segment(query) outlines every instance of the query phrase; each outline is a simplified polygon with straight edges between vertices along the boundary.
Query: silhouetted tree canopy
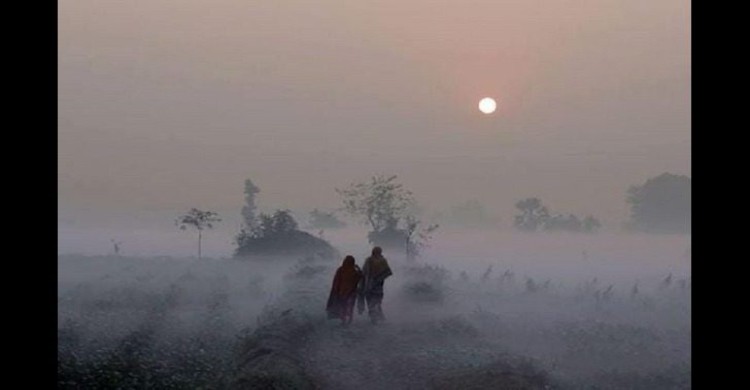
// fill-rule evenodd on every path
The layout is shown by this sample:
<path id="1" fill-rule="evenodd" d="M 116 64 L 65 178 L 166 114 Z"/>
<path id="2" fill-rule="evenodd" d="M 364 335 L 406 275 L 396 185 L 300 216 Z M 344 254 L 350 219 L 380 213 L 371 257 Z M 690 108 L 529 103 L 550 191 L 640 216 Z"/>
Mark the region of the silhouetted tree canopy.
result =
<path id="1" fill-rule="evenodd" d="M 628 225 L 633 229 L 647 232 L 664 233 L 691 233 L 691 180 L 688 176 L 665 173 L 656 177 L 650 178 L 642 186 L 631 186 L 627 192 L 627 201 L 631 207 L 631 218 Z"/>
<path id="2" fill-rule="evenodd" d="M 517 228 L 524 231 L 537 231 L 544 223 L 549 216 L 547 208 L 543 206 L 539 198 L 527 198 L 516 203 L 515 207 L 521 211 L 520 215 L 515 216 L 514 225 Z"/>
<path id="3" fill-rule="evenodd" d="M 592 216 L 587 216 L 582 220 L 575 215 L 571 214 L 565 215 L 557 213 L 551 214 L 538 198 L 527 198 L 516 203 L 516 207 L 522 212 L 515 217 L 514 225 L 520 230 L 531 232 L 540 230 L 549 231 L 563 231 L 593 233 L 601 227 L 601 222 Z"/>
<path id="4" fill-rule="evenodd" d="M 258 218 L 258 224 L 253 228 L 249 230 L 242 229 L 235 239 L 237 246 L 235 253 L 235 257 L 244 257 L 252 255 L 318 255 L 324 258 L 334 259 L 339 257 L 337 251 L 326 241 L 298 229 L 298 224 L 288 210 L 277 210 L 273 215 L 269 215 L 261 213 Z"/>

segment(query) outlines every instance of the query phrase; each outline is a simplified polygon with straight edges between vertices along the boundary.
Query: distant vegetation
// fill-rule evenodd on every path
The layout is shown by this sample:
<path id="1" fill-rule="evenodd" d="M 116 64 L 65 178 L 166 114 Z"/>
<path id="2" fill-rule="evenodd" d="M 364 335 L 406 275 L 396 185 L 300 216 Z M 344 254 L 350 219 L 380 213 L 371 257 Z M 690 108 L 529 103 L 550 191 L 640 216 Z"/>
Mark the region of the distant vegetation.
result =
<path id="1" fill-rule="evenodd" d="M 437 224 L 433 224 L 420 228 L 422 222 L 412 215 L 407 215 L 404 221 L 406 226 L 404 230 L 406 237 L 406 255 L 407 259 L 412 260 L 419 256 L 423 248 L 427 246 L 429 241 L 432 239 L 432 233 L 438 229 L 439 225 Z"/>
<path id="2" fill-rule="evenodd" d="M 245 187 L 244 191 L 245 197 L 245 204 L 243 207 L 241 212 L 242 214 L 244 226 L 249 229 L 255 227 L 257 222 L 255 213 L 257 208 L 255 200 L 255 196 L 261 191 L 249 178 L 245 182 Z"/>
<path id="3" fill-rule="evenodd" d="M 520 230 L 525 231 L 536 231 L 542 227 L 545 221 L 549 218 L 549 214 L 547 208 L 543 206 L 540 199 L 536 198 L 527 198 L 516 203 L 515 207 L 521 211 L 520 215 L 515 216 L 514 226 Z"/>
<path id="4" fill-rule="evenodd" d="M 310 212 L 310 217 L 308 223 L 311 228 L 318 229 L 338 229 L 346 227 L 346 223 L 338 219 L 333 212 L 329 212 L 319 211 L 317 208 Z"/>
<path id="5" fill-rule="evenodd" d="M 242 210 L 243 226 L 235 238 L 236 249 L 234 255 L 236 257 L 246 257 L 254 255 L 317 255 L 324 258 L 331 258 L 338 257 L 338 253 L 327 241 L 300 230 L 297 222 L 289 210 L 277 210 L 272 214 L 261 214 L 256 216 L 255 212 L 257 208 L 255 197 L 261 190 L 248 178 L 245 182 L 245 204 Z"/>
<path id="6" fill-rule="evenodd" d="M 572 214 L 564 215 L 559 213 L 551 214 L 548 209 L 544 206 L 539 198 L 527 198 L 516 203 L 516 207 L 522 213 L 514 217 L 514 226 L 518 229 L 523 231 L 532 232 L 541 230 L 546 231 L 565 231 L 591 233 L 597 231 L 601 226 L 601 222 L 592 216 L 587 216 L 582 219 Z"/>
<path id="7" fill-rule="evenodd" d="M 368 181 L 356 183 L 336 191 L 342 198 L 344 211 L 370 227 L 367 237 L 369 243 L 405 253 L 408 259 L 417 258 L 439 225 L 425 225 L 418 217 L 418 205 L 412 193 L 399 183 L 396 176 L 375 175 Z M 326 229 L 340 229 L 347 225 L 333 213 L 314 209 L 309 215 L 308 227 L 320 230 L 321 237 L 316 237 L 300 229 L 290 210 L 277 210 L 272 214 L 257 214 L 256 196 L 261 189 L 248 178 L 244 184 L 245 203 L 242 208 L 243 225 L 235 240 L 236 244 L 235 256 L 242 257 L 253 255 L 319 255 L 325 257 L 336 257 L 338 252 L 322 237 L 322 231 Z M 626 226 L 632 230 L 661 233 L 691 233 L 691 183 L 689 177 L 665 173 L 649 179 L 643 185 L 630 187 L 627 192 L 627 201 L 631 208 L 631 217 Z M 556 231 L 595 233 L 602 225 L 598 219 L 590 215 L 581 217 L 575 215 L 552 212 L 535 196 L 518 201 L 515 205 L 519 212 L 514 218 L 513 227 L 527 232 Z M 478 201 L 472 200 L 451 208 L 448 220 L 466 226 L 492 226 L 500 219 L 489 215 Z M 193 228 L 198 232 L 198 258 L 202 256 L 202 230 L 213 228 L 214 223 L 221 221 L 217 213 L 193 208 L 174 222 L 182 229 Z M 121 243 L 113 241 L 115 254 L 119 254 Z"/>
<path id="8" fill-rule="evenodd" d="M 237 247 L 235 253 L 235 257 L 243 257 L 253 255 L 299 255 L 316 254 L 325 258 L 332 258 L 337 257 L 337 252 L 328 242 L 298 229 L 298 224 L 288 210 L 277 210 L 271 215 L 260 213 L 258 225 L 250 230 L 243 230 L 237 235 L 236 240 Z"/>
<path id="9" fill-rule="evenodd" d="M 594 232 L 601 227 L 601 223 L 595 218 L 591 216 L 587 216 L 582 219 L 572 214 L 565 216 L 561 214 L 557 214 L 548 218 L 544 225 L 544 229 L 549 231 L 560 230 L 578 232 L 584 232 L 589 233 Z"/>
<path id="10" fill-rule="evenodd" d="M 405 189 L 403 185 L 397 182 L 397 175 L 389 176 L 378 175 L 373 177 L 367 182 L 355 183 L 344 189 L 335 189 L 342 197 L 345 211 L 351 215 L 360 218 L 363 223 L 369 225 L 372 230 L 368 234 L 368 239 L 371 244 L 402 251 L 411 259 L 415 258 L 430 238 L 430 234 L 437 229 L 439 225 L 432 225 L 421 227 L 423 222 L 416 217 L 417 204 L 411 192 Z"/>
<path id="11" fill-rule="evenodd" d="M 627 192 L 627 200 L 631 208 L 631 218 L 627 226 L 634 230 L 657 233 L 691 233 L 691 179 L 687 176 L 664 173 L 658 176 L 648 179 L 642 186 L 631 186 Z"/>
<path id="12" fill-rule="evenodd" d="M 187 227 L 191 227 L 197 230 L 198 234 L 198 258 L 201 259 L 201 250 L 202 232 L 206 229 L 212 229 L 214 223 L 222 221 L 221 220 L 216 212 L 208 211 L 204 211 L 194 208 L 192 208 L 189 212 L 177 218 L 175 223 L 181 230 L 185 230 Z M 119 247 L 115 246 L 116 250 L 119 251 Z"/>

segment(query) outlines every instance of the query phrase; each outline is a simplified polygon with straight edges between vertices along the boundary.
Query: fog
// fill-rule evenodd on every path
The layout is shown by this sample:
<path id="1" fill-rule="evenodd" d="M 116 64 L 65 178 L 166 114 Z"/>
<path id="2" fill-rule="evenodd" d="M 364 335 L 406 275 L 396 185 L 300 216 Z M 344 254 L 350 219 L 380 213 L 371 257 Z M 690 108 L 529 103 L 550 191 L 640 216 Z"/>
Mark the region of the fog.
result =
<path id="1" fill-rule="evenodd" d="M 296 357 L 305 374 L 320 388 L 456 388 L 458 379 L 477 370 L 514 373 L 519 378 L 491 377 L 500 386 L 518 382 L 522 388 L 558 388 L 657 389 L 690 387 L 691 283 L 688 235 L 626 235 L 536 234 L 459 229 L 438 234 L 416 262 L 408 262 L 402 253 L 386 252 L 395 274 L 386 281 L 384 305 L 387 322 L 373 326 L 365 315 L 356 315 L 352 326 L 343 329 L 337 320 L 327 320 L 324 309 L 333 274 L 340 261 L 309 258 L 259 258 L 249 259 L 177 257 L 151 257 L 60 255 L 59 260 L 59 346 L 63 387 L 99 385 L 116 372 L 131 376 L 119 386 L 242 388 L 233 382 L 243 349 L 257 344 L 259 328 L 269 325 L 279 333 L 286 329 L 284 323 L 277 323 L 280 311 L 300 315 L 313 325 L 302 340 L 273 346 Z M 339 244 L 340 252 L 354 255 L 360 265 L 370 250 L 359 229 L 346 229 L 326 236 Z M 479 381 L 466 388 L 487 388 Z"/>
<path id="2" fill-rule="evenodd" d="M 484 389 L 685 389 L 691 387 L 691 296 L 690 217 L 691 132 L 690 3 L 680 0 L 527 1 L 274 1 L 72 0 L 58 4 L 58 384 L 60 388 Z M 327 318 L 325 309 L 333 278 L 345 255 L 353 255 L 360 267 L 375 244 L 370 233 L 397 233 L 399 245 L 420 250 L 384 249 L 394 273 L 385 283 L 385 323 L 371 324 L 365 312 L 348 327 Z M 398 195 L 369 208 L 387 211 L 376 224 L 364 209 L 349 210 L 340 190 L 377 176 L 395 175 L 414 199 L 402 214 Z M 175 220 L 191 209 L 216 212 L 221 219 L 209 227 L 195 223 L 180 231 Z M 335 213 L 343 228 L 312 226 L 311 210 Z M 476 110 L 480 98 L 496 98 L 499 110 L 487 116 Z M 260 190 L 250 202 L 242 186 L 249 178 Z M 409 216 L 421 222 L 406 241 Z M 431 224 L 440 225 L 426 238 L 421 236 Z"/>

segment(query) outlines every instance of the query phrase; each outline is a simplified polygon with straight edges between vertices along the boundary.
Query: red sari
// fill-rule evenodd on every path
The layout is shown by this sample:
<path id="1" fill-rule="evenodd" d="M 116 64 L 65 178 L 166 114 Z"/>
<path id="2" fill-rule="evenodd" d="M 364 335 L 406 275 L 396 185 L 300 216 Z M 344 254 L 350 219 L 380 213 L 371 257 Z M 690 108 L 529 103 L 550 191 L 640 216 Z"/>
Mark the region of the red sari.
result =
<path id="1" fill-rule="evenodd" d="M 353 315 L 353 309 L 356 301 L 357 293 L 357 287 L 362 277 L 361 271 L 355 264 L 355 259 L 351 256 L 347 256 L 344 260 L 342 265 L 337 270 L 333 282 L 326 309 L 328 313 L 328 318 L 340 318 L 344 323 L 351 322 Z"/>

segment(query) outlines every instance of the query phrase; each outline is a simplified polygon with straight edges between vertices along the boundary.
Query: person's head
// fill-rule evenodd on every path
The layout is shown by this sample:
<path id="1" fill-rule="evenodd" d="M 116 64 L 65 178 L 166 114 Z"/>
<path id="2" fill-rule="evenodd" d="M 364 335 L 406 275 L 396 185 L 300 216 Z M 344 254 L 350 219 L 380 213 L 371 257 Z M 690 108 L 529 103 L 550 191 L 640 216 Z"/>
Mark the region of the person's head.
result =
<path id="1" fill-rule="evenodd" d="M 377 246 L 372 249 L 372 255 L 375 256 L 381 256 L 382 254 L 382 248 L 378 246 Z"/>
<path id="2" fill-rule="evenodd" d="M 349 255 L 347 255 L 343 261 L 343 262 L 342 266 L 346 267 L 350 267 L 355 265 L 355 259 L 353 256 Z"/>

